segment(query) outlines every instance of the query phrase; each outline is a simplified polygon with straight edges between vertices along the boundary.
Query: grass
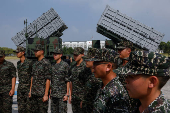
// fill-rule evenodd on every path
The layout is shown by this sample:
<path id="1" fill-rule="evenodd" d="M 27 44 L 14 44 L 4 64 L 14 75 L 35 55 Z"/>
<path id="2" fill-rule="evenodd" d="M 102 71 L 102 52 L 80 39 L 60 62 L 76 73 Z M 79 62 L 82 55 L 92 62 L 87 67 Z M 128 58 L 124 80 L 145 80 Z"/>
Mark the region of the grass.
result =
<path id="1" fill-rule="evenodd" d="M 13 59 L 20 59 L 15 56 L 7 56 L 4 58 L 8 60 Z"/>

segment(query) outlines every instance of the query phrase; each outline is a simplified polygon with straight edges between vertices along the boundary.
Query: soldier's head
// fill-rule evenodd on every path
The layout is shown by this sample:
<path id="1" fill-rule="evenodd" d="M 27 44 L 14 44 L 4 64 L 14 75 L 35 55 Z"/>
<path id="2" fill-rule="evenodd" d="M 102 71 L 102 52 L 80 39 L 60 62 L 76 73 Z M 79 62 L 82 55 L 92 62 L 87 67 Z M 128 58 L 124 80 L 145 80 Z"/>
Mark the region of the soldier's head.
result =
<path id="1" fill-rule="evenodd" d="M 94 59 L 93 57 L 92 60 L 93 62 L 94 60 L 93 65 L 94 73 L 96 78 L 105 78 L 107 74 L 108 75 L 109 73 L 113 73 L 113 71 L 112 70 L 117 68 L 116 62 L 116 58 L 117 54 L 114 50 L 108 49 L 98 49 L 96 52 Z"/>
<path id="2" fill-rule="evenodd" d="M 62 49 L 60 49 L 56 48 L 52 53 L 53 53 L 54 60 L 56 60 L 56 61 L 60 59 L 61 59 L 63 53 Z"/>
<path id="3" fill-rule="evenodd" d="M 166 57 L 162 55 L 153 52 L 141 51 L 134 51 L 136 52 L 132 52 L 129 58 L 130 60 L 130 65 L 127 67 L 130 69 L 127 75 L 126 80 L 126 86 L 130 97 L 139 99 L 143 97 L 145 97 L 149 94 L 152 94 L 154 91 L 155 95 L 157 92 L 158 94 L 160 93 L 160 89 L 164 86 L 169 79 L 170 77 L 169 66 L 170 68 L 170 60 Z"/>
<path id="4" fill-rule="evenodd" d="M 0 50 L 0 63 L 2 63 L 4 61 L 5 57 L 5 51 L 4 50 Z"/>
<path id="5" fill-rule="evenodd" d="M 87 54 L 88 55 L 83 56 L 84 61 L 86 61 L 86 67 L 91 68 L 93 67 L 93 62 L 95 62 L 91 60 L 94 58 L 94 57 L 96 53 L 97 49 L 98 48 L 89 48 Z"/>
<path id="6" fill-rule="evenodd" d="M 38 58 L 39 57 L 43 55 L 44 55 L 44 45 L 40 44 L 36 44 L 34 49 L 33 50 L 36 58 L 37 57 Z"/>
<path id="7" fill-rule="evenodd" d="M 66 56 L 66 59 L 69 59 L 69 56 Z"/>
<path id="8" fill-rule="evenodd" d="M 133 43 L 132 43 L 128 41 L 123 41 L 119 43 L 117 48 L 119 55 L 120 58 L 123 59 L 128 58 L 130 54 L 133 47 Z"/>
<path id="9" fill-rule="evenodd" d="M 77 62 L 81 60 L 84 55 L 84 49 L 81 47 L 75 47 L 74 50 L 73 54 L 74 56 L 74 60 Z"/>
<path id="10" fill-rule="evenodd" d="M 17 49 L 14 51 L 12 52 L 16 53 L 17 57 L 20 58 L 26 55 L 25 54 L 26 49 L 25 48 L 21 46 L 17 46 Z"/>

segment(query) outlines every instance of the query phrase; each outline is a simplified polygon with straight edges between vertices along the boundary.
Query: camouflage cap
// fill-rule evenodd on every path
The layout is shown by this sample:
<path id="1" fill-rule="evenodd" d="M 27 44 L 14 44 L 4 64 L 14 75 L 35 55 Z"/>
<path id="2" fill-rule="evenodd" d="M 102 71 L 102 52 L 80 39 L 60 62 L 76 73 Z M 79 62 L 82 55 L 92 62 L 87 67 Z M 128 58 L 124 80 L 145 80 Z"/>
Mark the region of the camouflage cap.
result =
<path id="1" fill-rule="evenodd" d="M 133 43 L 129 41 L 123 41 L 119 43 L 117 49 L 121 49 L 130 48 L 132 49 L 133 47 Z"/>
<path id="2" fill-rule="evenodd" d="M 74 50 L 73 54 L 77 55 L 82 54 L 84 54 L 84 49 L 81 47 L 75 47 Z"/>
<path id="3" fill-rule="evenodd" d="M 44 50 L 44 45 L 40 44 L 36 44 L 34 49 L 32 50 L 35 51 Z"/>
<path id="4" fill-rule="evenodd" d="M 88 55 L 83 56 L 83 59 L 86 61 L 92 61 L 92 59 L 95 55 L 97 50 L 97 48 L 89 48 L 87 54 Z"/>
<path id="5" fill-rule="evenodd" d="M 105 48 L 103 49 L 97 49 L 96 52 L 95 57 L 91 60 L 94 61 L 99 61 L 110 62 L 115 63 L 117 60 L 117 52 L 111 49 L 107 49 Z"/>
<path id="6" fill-rule="evenodd" d="M 26 49 L 25 48 L 21 46 L 17 46 L 17 49 L 12 52 L 17 52 L 15 53 L 26 51 Z"/>
<path id="7" fill-rule="evenodd" d="M 5 55 L 5 51 L 4 50 L 0 50 L 0 55 L 1 57 Z"/>
<path id="8" fill-rule="evenodd" d="M 62 49 L 57 48 L 52 52 L 50 53 L 57 54 L 63 54 L 63 53 Z"/>
<path id="9" fill-rule="evenodd" d="M 132 51 L 129 57 L 130 61 L 130 65 L 127 67 L 132 70 L 127 74 L 129 75 L 133 75 L 142 74 L 147 75 L 164 76 L 170 76 L 169 70 L 170 68 L 170 59 L 169 59 L 166 57 L 160 54 L 152 52 L 144 51 L 134 51 L 133 53 Z"/>

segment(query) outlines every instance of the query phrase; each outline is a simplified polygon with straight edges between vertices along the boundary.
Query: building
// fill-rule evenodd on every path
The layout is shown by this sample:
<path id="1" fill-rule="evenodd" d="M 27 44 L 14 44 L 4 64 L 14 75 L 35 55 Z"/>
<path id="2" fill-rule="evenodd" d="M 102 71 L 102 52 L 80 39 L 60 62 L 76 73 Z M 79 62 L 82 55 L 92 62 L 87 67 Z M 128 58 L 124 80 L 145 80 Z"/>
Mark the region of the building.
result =
<path id="1" fill-rule="evenodd" d="M 69 47 L 67 48 L 72 47 L 74 49 L 76 47 L 81 47 L 85 50 L 87 51 L 89 47 L 90 49 L 92 46 L 92 41 L 71 41 L 73 42 L 69 41 L 64 41 L 66 42 L 62 42 L 62 47 Z M 105 41 L 100 41 L 100 46 L 101 48 L 105 48 Z"/>

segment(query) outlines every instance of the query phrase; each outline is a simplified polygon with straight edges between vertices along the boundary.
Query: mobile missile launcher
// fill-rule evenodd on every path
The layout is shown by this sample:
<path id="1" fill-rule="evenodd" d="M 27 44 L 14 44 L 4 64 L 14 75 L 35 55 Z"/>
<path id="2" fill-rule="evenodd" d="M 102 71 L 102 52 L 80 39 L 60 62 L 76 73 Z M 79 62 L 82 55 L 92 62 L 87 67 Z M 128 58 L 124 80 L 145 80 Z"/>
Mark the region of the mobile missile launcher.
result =
<path id="1" fill-rule="evenodd" d="M 117 10 L 114 9 L 107 5 L 97 25 L 97 32 L 111 39 L 113 43 L 117 45 L 120 42 L 125 40 L 128 41 L 132 42 L 135 48 L 140 49 L 151 51 L 155 52 L 158 47 L 164 36 L 165 35 L 161 33 L 152 28 L 145 25 L 136 20 L 132 19 L 132 18 L 127 16 L 124 14 L 123 14 Z"/>
<path id="2" fill-rule="evenodd" d="M 36 47 L 35 46 L 36 44 L 40 44 L 44 45 L 45 50 L 44 52 L 44 56 L 48 59 L 53 59 L 53 55 L 51 53 L 56 47 L 58 48 L 62 48 L 62 39 L 60 38 L 63 34 L 62 32 L 66 29 L 68 28 L 60 17 L 57 13 L 53 8 L 52 8 L 45 13 L 42 14 L 42 15 L 27 26 L 27 20 L 23 23 L 26 24 L 26 29 L 25 27 L 22 31 L 18 32 L 16 36 L 12 37 L 12 41 L 14 42 L 16 46 L 20 45 L 21 46 L 26 47 L 26 57 L 32 59 L 36 59 L 33 51 L 31 50 Z"/>
<path id="3" fill-rule="evenodd" d="M 116 44 L 112 42 L 114 41 L 110 40 L 105 40 L 105 48 L 109 48 L 115 50 L 116 48 L 115 49 Z"/>
<path id="4" fill-rule="evenodd" d="M 100 49 L 100 40 L 92 40 L 92 46 L 93 48 L 97 48 Z"/>

